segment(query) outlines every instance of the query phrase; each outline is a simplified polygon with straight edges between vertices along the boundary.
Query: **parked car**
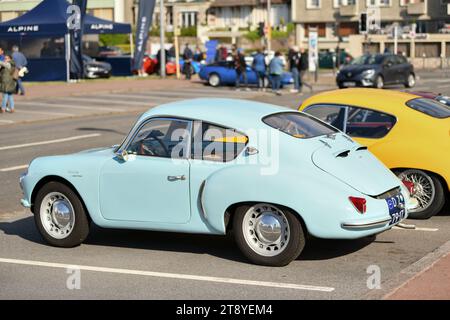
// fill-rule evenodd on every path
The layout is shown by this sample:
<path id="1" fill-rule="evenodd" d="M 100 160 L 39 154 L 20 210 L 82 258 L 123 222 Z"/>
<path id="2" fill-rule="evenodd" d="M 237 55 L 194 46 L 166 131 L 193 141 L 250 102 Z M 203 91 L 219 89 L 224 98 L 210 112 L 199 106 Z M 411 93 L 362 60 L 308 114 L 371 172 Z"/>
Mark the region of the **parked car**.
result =
<path id="1" fill-rule="evenodd" d="M 323 52 L 319 52 L 319 68 L 324 69 L 333 69 L 336 63 L 333 59 L 333 58 L 337 59 L 336 54 L 335 52 L 325 51 L 321 51 Z M 339 56 L 339 65 L 343 65 L 351 61 L 352 59 L 351 55 L 346 52 L 342 50 L 341 49 Z"/>
<path id="2" fill-rule="evenodd" d="M 350 136 L 360 143 L 364 145 L 397 174 L 399 178 L 413 183 L 413 197 L 419 201 L 420 206 L 409 214 L 411 218 L 426 219 L 436 214 L 443 208 L 446 198 L 449 199 L 450 177 L 450 141 L 449 137 L 450 121 L 450 107 L 432 100 L 408 93 L 392 91 L 383 91 L 372 89 L 348 89 L 333 91 L 319 94 L 303 102 L 300 109 L 332 125 Z"/>
<path id="3" fill-rule="evenodd" d="M 347 65 L 342 67 L 337 74 L 336 81 L 339 88 L 358 87 L 373 87 L 381 89 L 386 85 L 401 84 L 408 88 L 414 87 L 416 82 L 416 77 L 413 65 L 402 55 L 384 54 L 367 54 L 353 60 Z"/>
<path id="4" fill-rule="evenodd" d="M 100 78 L 107 78 L 111 77 L 112 68 L 110 63 L 98 61 L 86 55 L 82 56 L 83 61 L 85 78 L 91 79 Z"/>
<path id="5" fill-rule="evenodd" d="M 430 92 L 419 91 L 409 92 L 411 93 L 419 96 L 437 101 L 446 105 L 449 107 L 450 107 L 450 97 L 442 94 L 438 94 Z"/>
<path id="6" fill-rule="evenodd" d="M 62 247 L 73 247 L 83 242 L 88 235 L 90 221 L 101 227 L 212 234 L 223 235 L 232 230 L 237 244 L 245 256 L 254 263 L 273 266 L 283 266 L 295 259 L 303 251 L 307 233 L 322 238 L 352 239 L 373 235 L 389 229 L 403 220 L 414 205 L 406 187 L 380 162 L 365 148 L 334 128 L 306 114 L 277 106 L 250 101 L 209 98 L 175 102 L 151 109 L 140 117 L 120 146 L 91 150 L 69 155 L 35 158 L 19 180 L 24 194 L 22 204 L 33 212 L 38 230 L 46 241 L 52 245 Z M 276 138 L 276 148 L 263 136 Z"/>
<path id="7" fill-rule="evenodd" d="M 200 79 L 207 81 L 209 85 L 213 87 L 217 87 L 223 85 L 234 85 L 236 77 L 236 72 L 232 61 L 223 61 L 207 65 L 202 67 L 199 73 Z M 252 85 L 256 85 L 258 81 L 256 73 L 251 67 L 247 66 L 247 71 L 248 83 Z M 284 72 L 282 76 L 282 85 L 288 85 L 293 83 L 293 78 L 291 72 Z M 269 82 L 265 85 L 268 86 Z"/>
<path id="8" fill-rule="evenodd" d="M 103 47 L 99 47 L 99 51 L 98 56 L 101 57 L 113 57 L 125 55 L 121 48 L 114 46 L 101 46 Z"/>

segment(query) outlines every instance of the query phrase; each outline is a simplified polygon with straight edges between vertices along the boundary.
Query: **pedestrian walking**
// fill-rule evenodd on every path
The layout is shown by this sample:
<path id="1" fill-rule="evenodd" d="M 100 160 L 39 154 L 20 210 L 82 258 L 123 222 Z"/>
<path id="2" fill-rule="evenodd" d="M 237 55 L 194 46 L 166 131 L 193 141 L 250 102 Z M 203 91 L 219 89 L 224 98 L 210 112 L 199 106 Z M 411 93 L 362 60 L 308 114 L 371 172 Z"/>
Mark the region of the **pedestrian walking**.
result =
<path id="1" fill-rule="evenodd" d="M 289 68 L 293 78 L 294 82 L 294 88 L 290 90 L 293 93 L 298 93 L 300 90 L 300 81 L 301 83 L 300 74 L 300 69 L 299 71 L 300 63 L 300 54 L 299 49 L 297 46 L 293 46 L 295 47 L 292 47 L 289 53 Z"/>
<path id="2" fill-rule="evenodd" d="M 190 80 L 192 75 L 192 62 L 193 56 L 194 56 L 192 51 L 189 47 L 189 45 L 190 44 L 186 43 L 185 48 L 183 53 L 183 57 L 184 63 L 183 70 L 186 77 L 186 80 Z"/>
<path id="3" fill-rule="evenodd" d="M 302 91 L 303 86 L 305 86 L 309 88 L 312 93 L 313 91 L 313 87 L 304 80 L 305 76 L 306 73 L 309 68 L 308 61 L 308 55 L 304 48 L 302 48 L 300 57 L 299 66 L 300 77 L 299 78 L 300 82 L 299 89 L 301 93 Z"/>
<path id="4" fill-rule="evenodd" d="M 272 85 L 272 89 L 275 94 L 280 95 L 281 95 L 281 90 L 280 92 L 281 84 L 281 78 L 283 71 L 284 67 L 284 63 L 281 57 L 281 53 L 277 50 L 274 57 L 271 61 L 269 65 L 269 72 Z"/>
<path id="5" fill-rule="evenodd" d="M 236 87 L 236 91 L 240 91 L 241 77 L 243 81 L 247 91 L 251 90 L 248 86 L 248 78 L 246 70 L 247 65 L 246 64 L 245 57 L 241 49 L 237 50 L 234 58 L 234 65 L 236 73 L 236 79 L 235 83 Z"/>
<path id="6" fill-rule="evenodd" d="M 19 78 L 17 80 L 18 89 L 18 93 L 20 93 L 20 95 L 25 95 L 25 90 L 22 82 L 22 78 L 28 71 L 27 66 L 28 62 L 25 56 L 22 52 L 19 51 L 19 47 L 15 45 L 12 47 L 13 55 L 12 53 L 12 58 L 15 64 L 15 66 L 19 74 Z"/>
<path id="7" fill-rule="evenodd" d="M 0 90 L 3 94 L 1 109 L 1 113 L 7 112 L 14 113 L 14 100 L 13 96 L 17 91 L 17 86 L 18 72 L 12 59 L 10 55 L 5 55 L 4 61 L 0 61 Z"/>
<path id="8" fill-rule="evenodd" d="M 257 81 L 258 79 L 257 85 L 259 90 L 261 91 L 265 91 L 265 81 L 267 77 L 267 69 L 266 58 L 262 51 L 258 50 L 256 55 L 254 57 L 253 64 L 252 66 L 257 76 Z"/>

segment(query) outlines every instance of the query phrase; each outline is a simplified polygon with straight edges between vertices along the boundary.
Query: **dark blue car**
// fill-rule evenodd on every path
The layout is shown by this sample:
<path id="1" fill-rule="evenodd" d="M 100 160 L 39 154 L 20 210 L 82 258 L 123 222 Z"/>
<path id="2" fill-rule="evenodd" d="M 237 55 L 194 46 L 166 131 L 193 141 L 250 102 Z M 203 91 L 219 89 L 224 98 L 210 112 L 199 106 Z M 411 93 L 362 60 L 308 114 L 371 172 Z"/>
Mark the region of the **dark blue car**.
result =
<path id="1" fill-rule="evenodd" d="M 208 65 L 202 67 L 199 73 L 200 78 L 206 81 L 213 87 L 217 87 L 221 85 L 234 85 L 236 78 L 236 72 L 234 68 L 233 62 L 229 61 L 221 61 L 223 62 L 218 62 Z M 248 83 L 251 85 L 257 85 L 257 78 L 256 73 L 251 67 L 247 66 L 247 71 Z M 282 76 L 282 85 L 288 85 L 293 83 L 292 73 L 288 72 L 284 72 Z M 265 85 L 268 86 L 269 82 Z"/>

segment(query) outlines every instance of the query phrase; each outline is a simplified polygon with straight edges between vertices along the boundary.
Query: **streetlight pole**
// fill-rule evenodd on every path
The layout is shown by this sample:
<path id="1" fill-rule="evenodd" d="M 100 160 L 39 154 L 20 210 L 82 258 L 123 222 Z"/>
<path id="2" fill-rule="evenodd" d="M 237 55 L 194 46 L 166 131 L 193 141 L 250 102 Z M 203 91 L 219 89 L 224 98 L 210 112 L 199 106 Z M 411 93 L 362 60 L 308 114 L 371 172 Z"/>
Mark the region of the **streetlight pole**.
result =
<path id="1" fill-rule="evenodd" d="M 271 46 L 272 30 L 271 11 L 271 0 L 267 0 L 267 20 L 268 26 L 267 33 L 267 50 L 270 51 L 271 51 Z"/>
<path id="2" fill-rule="evenodd" d="M 164 4 L 164 0 L 159 0 L 160 2 L 160 58 L 159 56 L 160 62 L 160 74 L 162 78 L 166 78 L 166 66 L 165 45 L 165 15 Z"/>

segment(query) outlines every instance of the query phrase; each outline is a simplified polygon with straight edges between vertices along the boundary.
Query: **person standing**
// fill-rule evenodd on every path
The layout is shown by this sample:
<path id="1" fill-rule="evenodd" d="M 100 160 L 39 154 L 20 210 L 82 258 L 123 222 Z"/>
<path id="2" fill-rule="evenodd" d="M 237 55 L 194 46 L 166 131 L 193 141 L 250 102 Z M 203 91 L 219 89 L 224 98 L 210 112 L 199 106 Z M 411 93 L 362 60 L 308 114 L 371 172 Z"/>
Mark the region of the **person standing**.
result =
<path id="1" fill-rule="evenodd" d="M 3 48 L 0 47 L 0 61 L 4 61 L 5 57 L 4 55 L 4 51 Z"/>
<path id="2" fill-rule="evenodd" d="M 184 65 L 183 66 L 183 71 L 186 77 L 186 80 L 190 80 L 192 75 L 192 65 L 193 53 L 191 49 L 190 50 L 189 45 L 190 44 L 186 43 L 185 48 L 183 54 Z"/>
<path id="3" fill-rule="evenodd" d="M 243 54 L 241 49 L 238 50 L 236 50 L 236 53 L 234 59 L 234 63 L 236 74 L 236 80 L 235 82 L 236 86 L 236 90 L 238 91 L 240 90 L 241 76 L 244 83 L 247 91 L 251 90 L 248 86 L 248 79 L 247 75 L 246 68 L 247 67 L 244 54 Z"/>
<path id="4" fill-rule="evenodd" d="M 303 86 L 305 86 L 309 88 L 312 93 L 313 91 L 313 86 L 304 81 L 304 78 L 306 73 L 309 68 L 308 61 L 308 55 L 305 50 L 306 49 L 302 48 L 300 57 L 299 66 L 300 77 L 299 78 L 300 82 L 299 89 L 301 93 L 302 91 Z"/>
<path id="5" fill-rule="evenodd" d="M 28 63 L 26 58 L 24 54 L 23 53 L 19 51 L 19 47 L 15 45 L 12 48 L 13 53 L 12 56 L 16 68 L 19 73 L 19 78 L 17 79 L 18 91 L 21 95 L 25 95 L 25 90 L 22 81 L 21 74 L 23 75 L 25 70 L 21 70 L 25 68 L 26 68 Z"/>
<path id="6" fill-rule="evenodd" d="M 15 65 L 13 60 L 9 55 L 5 55 L 5 60 L 0 62 L 0 90 L 3 94 L 1 109 L 1 113 L 7 112 L 14 113 L 14 101 L 13 94 L 15 94 L 17 90 L 17 86 L 18 72 Z"/>
<path id="7" fill-rule="evenodd" d="M 300 58 L 299 47 L 295 46 L 291 48 L 289 56 L 289 66 L 294 82 L 294 88 L 290 90 L 293 93 L 298 93 L 300 89 L 300 73 L 299 69 L 300 63 Z"/>
<path id="8" fill-rule="evenodd" d="M 257 76 L 258 83 L 257 84 L 259 90 L 264 91 L 265 91 L 265 82 L 267 71 L 267 66 L 265 58 L 265 56 L 261 50 L 258 50 L 256 55 L 254 57 L 253 64 L 253 68 Z"/>
<path id="9" fill-rule="evenodd" d="M 281 95 L 281 90 L 280 92 L 281 84 L 281 77 L 283 72 L 284 64 L 284 63 L 281 57 L 281 53 L 277 50 L 274 57 L 271 61 L 269 65 L 269 71 L 270 77 L 272 84 L 272 89 L 275 94 L 280 95 Z"/>

